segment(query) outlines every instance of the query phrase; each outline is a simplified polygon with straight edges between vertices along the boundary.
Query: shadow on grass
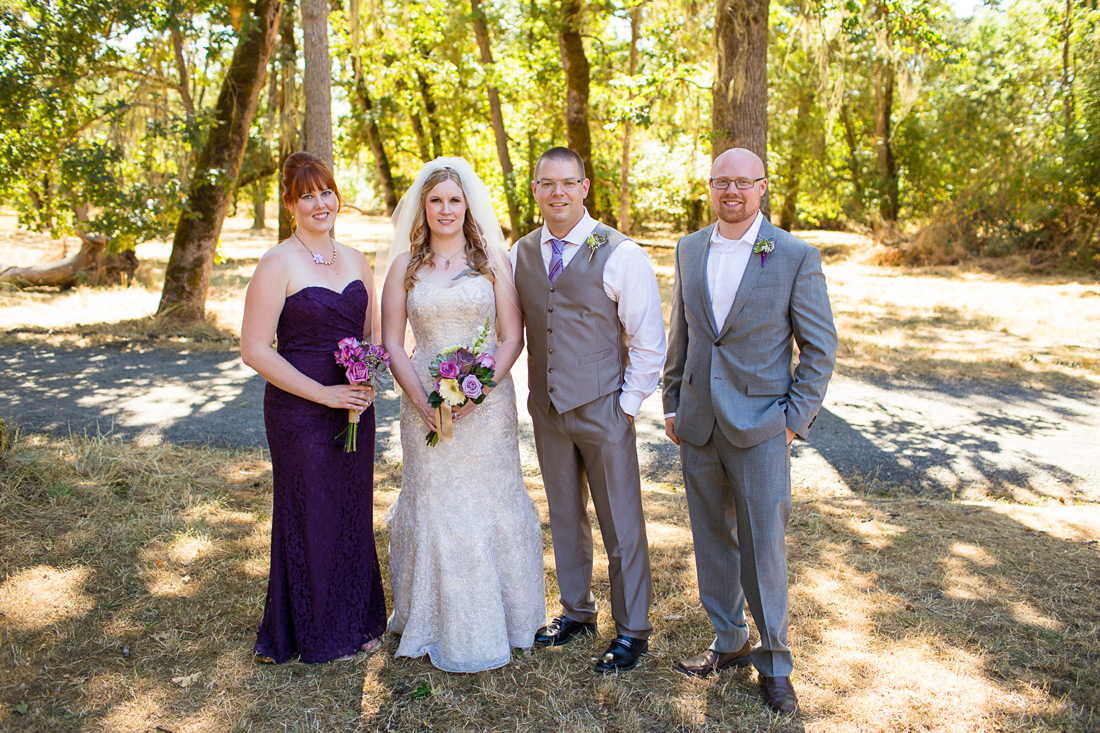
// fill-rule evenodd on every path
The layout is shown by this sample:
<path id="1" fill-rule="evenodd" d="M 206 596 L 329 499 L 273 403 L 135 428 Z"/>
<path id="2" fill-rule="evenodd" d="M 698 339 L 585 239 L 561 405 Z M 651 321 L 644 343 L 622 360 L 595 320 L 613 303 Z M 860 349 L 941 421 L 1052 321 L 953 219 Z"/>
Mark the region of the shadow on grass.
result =
<path id="1" fill-rule="evenodd" d="M 810 668 L 826 712 L 849 704 L 857 715 L 875 716 L 884 729 L 968 729 L 968 719 L 982 729 L 998 729 L 1006 723 L 1035 730 L 1094 731 L 1100 707 L 1100 646 L 1095 633 L 1100 611 L 1100 597 L 1084 590 L 1091 582 L 1088 567 L 1096 564 L 1100 512 L 1053 505 L 1045 509 L 1003 504 L 965 504 L 933 501 L 841 498 L 798 502 L 789 535 L 807 542 L 790 542 L 792 618 L 805 666 Z M 888 687 L 901 686 L 916 698 L 941 698 L 935 709 L 890 705 Z M 829 591 L 838 585 L 846 589 L 838 595 Z"/>
<path id="2" fill-rule="evenodd" d="M 591 664 L 614 632 L 607 616 L 607 560 L 597 536 L 595 590 L 603 615 L 598 639 L 518 655 L 506 668 L 470 675 L 440 673 L 423 660 L 393 659 L 396 641 L 390 637 L 381 653 L 346 664 L 260 666 L 250 659 L 267 580 L 271 470 L 259 452 L 135 446 L 116 441 L 75 439 L 64 443 L 24 436 L 0 469 L 0 647 L 6 672 L 0 678 L 0 728 L 17 731 L 122 730 L 388 730 L 801 731 L 804 727 L 876 730 L 1004 727 L 1043 730 L 1089 730 L 1100 684 L 1095 627 L 1100 607 L 1088 573 L 1096 561 L 1097 512 L 1057 506 L 1058 516 L 1031 507 L 852 497 L 797 499 L 790 534 L 792 589 L 791 624 L 803 716 L 784 720 L 763 709 L 753 673 L 743 670 L 700 681 L 677 674 L 671 663 L 710 643 L 709 627 L 697 601 L 686 508 L 682 492 L 647 487 L 646 500 L 655 580 L 651 653 L 632 673 L 603 677 L 590 673 Z M 388 559 L 383 513 L 396 496 L 400 466 L 380 463 L 376 477 L 375 520 L 384 575 Z M 553 557 L 547 541 L 547 595 L 554 614 Z"/>
<path id="3" fill-rule="evenodd" d="M 978 496 L 1025 494 L 1032 496 L 1095 501 L 1100 497 L 1090 479 L 1087 453 L 1066 451 L 1065 438 L 1076 433 L 1093 431 L 1100 406 L 1095 393 L 1070 393 L 1031 389 L 1009 384 L 882 380 L 864 380 L 875 388 L 860 388 L 858 401 L 841 386 L 836 402 L 819 412 L 811 444 L 855 493 L 867 495 L 914 495 L 950 499 L 967 492 L 981 492 Z M 803 448 L 796 443 L 795 456 Z"/>

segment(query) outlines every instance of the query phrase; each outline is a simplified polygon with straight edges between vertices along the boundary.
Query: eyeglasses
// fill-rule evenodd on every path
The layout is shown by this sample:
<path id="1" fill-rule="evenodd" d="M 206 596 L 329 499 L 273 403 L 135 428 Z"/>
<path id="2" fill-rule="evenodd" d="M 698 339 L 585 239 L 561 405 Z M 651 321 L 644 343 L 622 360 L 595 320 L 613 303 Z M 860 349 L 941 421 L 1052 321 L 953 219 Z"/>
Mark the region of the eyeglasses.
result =
<path id="1" fill-rule="evenodd" d="M 755 183 L 766 179 L 766 176 L 753 179 L 742 178 L 732 179 L 726 177 L 710 178 L 709 183 L 712 188 L 719 190 L 727 190 L 732 183 L 736 189 L 745 190 L 752 188 Z"/>
<path id="2" fill-rule="evenodd" d="M 569 178 L 559 180 L 543 178 L 536 181 L 536 183 L 541 190 L 549 192 L 553 190 L 559 183 L 564 191 L 573 191 L 583 182 L 581 179 Z"/>

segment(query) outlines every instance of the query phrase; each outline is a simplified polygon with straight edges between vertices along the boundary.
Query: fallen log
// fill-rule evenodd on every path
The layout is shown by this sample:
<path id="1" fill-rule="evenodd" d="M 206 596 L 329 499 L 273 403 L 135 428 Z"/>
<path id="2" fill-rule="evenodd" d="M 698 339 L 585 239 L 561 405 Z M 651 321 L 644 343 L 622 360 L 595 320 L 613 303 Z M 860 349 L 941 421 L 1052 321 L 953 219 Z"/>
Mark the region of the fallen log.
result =
<path id="1" fill-rule="evenodd" d="M 83 241 L 80 250 L 75 254 L 60 260 L 27 267 L 10 266 L 6 267 L 0 265 L 0 282 L 8 282 L 20 286 L 52 286 L 66 288 L 75 286 L 79 278 L 91 285 L 125 284 L 131 280 L 137 267 L 137 258 L 133 250 L 126 250 L 115 255 L 106 255 L 107 238 L 99 235 L 91 236 L 78 231 L 77 236 Z"/>

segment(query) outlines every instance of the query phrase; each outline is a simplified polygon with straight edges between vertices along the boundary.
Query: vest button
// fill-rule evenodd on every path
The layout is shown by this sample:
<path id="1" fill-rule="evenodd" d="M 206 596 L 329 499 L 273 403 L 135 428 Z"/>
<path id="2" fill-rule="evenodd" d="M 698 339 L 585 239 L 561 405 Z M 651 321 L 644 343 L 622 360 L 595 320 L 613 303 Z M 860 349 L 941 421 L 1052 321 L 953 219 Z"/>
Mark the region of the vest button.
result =
<path id="1" fill-rule="evenodd" d="M 553 332 L 553 329 L 547 329 L 547 333 L 550 334 L 554 333 Z"/>
<path id="2" fill-rule="evenodd" d="M 554 371 L 554 369 L 553 368 L 549 368 L 548 371 L 548 373 L 553 373 Z"/>
<path id="3" fill-rule="evenodd" d="M 556 288 L 552 287 L 549 290 L 549 292 L 554 293 L 556 293 Z"/>
<path id="4" fill-rule="evenodd" d="M 554 309 L 551 305 L 551 307 L 548 307 L 547 311 L 551 313 L 555 310 Z"/>
<path id="5" fill-rule="evenodd" d="M 719 347 L 722 345 L 720 341 L 715 341 L 713 345 L 717 347 Z"/>
<path id="6" fill-rule="evenodd" d="M 548 392 L 552 393 L 555 391 L 553 387 L 549 387 L 548 390 Z"/>
<path id="7" fill-rule="evenodd" d="M 554 352 L 553 348 L 548 348 L 548 354 L 552 354 Z"/>

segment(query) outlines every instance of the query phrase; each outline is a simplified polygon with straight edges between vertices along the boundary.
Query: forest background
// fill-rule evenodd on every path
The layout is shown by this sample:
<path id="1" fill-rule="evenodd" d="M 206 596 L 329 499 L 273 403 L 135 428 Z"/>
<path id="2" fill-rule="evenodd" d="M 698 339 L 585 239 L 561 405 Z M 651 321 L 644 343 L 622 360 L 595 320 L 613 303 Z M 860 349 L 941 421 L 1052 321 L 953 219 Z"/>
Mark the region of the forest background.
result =
<path id="1" fill-rule="evenodd" d="M 513 238 L 539 223 L 528 183 L 536 157 L 549 145 L 565 143 L 581 152 L 594 186 L 587 205 L 597 217 L 639 237 L 654 229 L 678 236 L 708 222 L 706 179 L 713 154 L 738 144 L 765 156 L 771 181 L 770 215 L 782 228 L 843 228 L 877 235 L 895 263 L 948 264 L 973 256 L 1024 255 L 1034 267 L 1100 273 L 1100 11 L 1095 0 L 1014 0 L 957 9 L 937 0 L 652 0 L 632 5 L 616 2 L 337 0 L 218 2 L 207 0 L 3 0 L 0 4 L 0 200 L 18 213 L 21 226 L 59 236 L 77 232 L 87 244 L 125 255 L 139 243 L 175 232 L 160 312 L 201 320 L 223 217 L 230 208 L 252 206 L 262 227 L 266 202 L 277 199 L 277 169 L 287 153 L 306 148 L 333 162 L 346 202 L 366 212 L 389 212 L 422 163 L 440 155 L 465 156 L 493 188 L 503 225 Z"/>

